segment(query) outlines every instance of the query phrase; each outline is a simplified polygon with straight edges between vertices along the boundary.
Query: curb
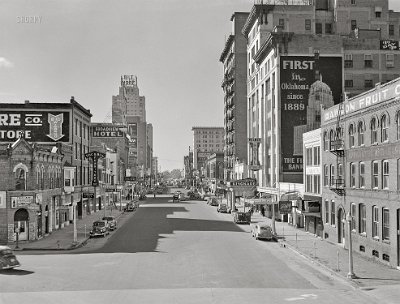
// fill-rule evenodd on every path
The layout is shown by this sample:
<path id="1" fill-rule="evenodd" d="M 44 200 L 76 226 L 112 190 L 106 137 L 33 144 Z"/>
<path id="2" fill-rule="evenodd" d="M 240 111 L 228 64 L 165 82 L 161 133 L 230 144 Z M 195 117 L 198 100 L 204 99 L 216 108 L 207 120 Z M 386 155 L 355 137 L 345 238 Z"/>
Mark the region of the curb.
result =
<path id="1" fill-rule="evenodd" d="M 355 282 L 345 277 L 329 267 L 315 259 L 314 259 L 310 256 L 309 256 L 298 250 L 293 246 L 287 243 L 285 239 L 279 239 L 278 237 L 278 242 L 281 246 L 289 249 L 306 259 L 313 264 L 314 264 L 322 268 L 330 274 L 350 285 L 353 289 L 360 289 L 360 286 Z"/>

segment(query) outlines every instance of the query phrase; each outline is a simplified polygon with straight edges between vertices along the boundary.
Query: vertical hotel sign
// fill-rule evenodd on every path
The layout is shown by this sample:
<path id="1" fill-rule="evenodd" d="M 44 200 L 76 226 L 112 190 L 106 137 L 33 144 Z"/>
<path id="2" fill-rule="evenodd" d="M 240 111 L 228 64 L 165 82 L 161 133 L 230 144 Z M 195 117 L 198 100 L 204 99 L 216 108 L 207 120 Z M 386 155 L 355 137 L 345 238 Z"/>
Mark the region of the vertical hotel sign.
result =
<path id="1" fill-rule="evenodd" d="M 99 185 L 98 178 L 98 171 L 97 173 L 98 165 L 98 159 L 101 158 L 105 158 L 106 156 L 104 153 L 96 151 L 92 151 L 85 154 L 85 158 L 91 159 L 92 163 L 92 186 L 96 187 L 97 186 Z"/>
<path id="2" fill-rule="evenodd" d="M 70 140 L 70 113 L 66 111 L 62 112 L 61 111 L 43 110 L 38 111 L 28 110 L 21 108 L 16 108 L 12 109 L 0 109 L 0 143 L 15 142 L 18 138 L 23 137 L 28 141 L 40 143 L 69 142 Z"/>
<path id="3" fill-rule="evenodd" d="M 303 161 L 302 150 L 297 147 L 302 141 L 302 133 L 312 130 L 312 126 L 307 126 L 307 108 L 309 101 L 309 94 L 311 89 L 316 82 L 316 72 L 318 71 L 321 76 L 322 82 L 330 88 L 332 92 L 332 97 L 335 104 L 339 102 L 342 91 L 342 57 L 320 57 L 316 60 L 314 56 L 280 56 L 280 63 L 281 120 L 281 165 L 283 173 L 301 173 L 303 169 Z"/>

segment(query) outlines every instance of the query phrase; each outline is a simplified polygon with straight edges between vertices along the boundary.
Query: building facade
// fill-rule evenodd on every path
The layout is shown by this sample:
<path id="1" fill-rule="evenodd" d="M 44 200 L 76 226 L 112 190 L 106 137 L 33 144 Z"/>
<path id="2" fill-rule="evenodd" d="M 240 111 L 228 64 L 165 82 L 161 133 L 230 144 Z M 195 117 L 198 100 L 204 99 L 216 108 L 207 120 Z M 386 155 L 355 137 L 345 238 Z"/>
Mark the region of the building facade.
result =
<path id="1" fill-rule="evenodd" d="M 224 127 L 192 127 L 193 135 L 193 168 L 201 173 L 205 169 L 204 164 L 208 156 L 215 152 L 223 152 L 224 144 Z"/>
<path id="2" fill-rule="evenodd" d="M 400 172 L 400 78 L 385 84 L 378 85 L 373 89 L 351 98 L 340 104 L 322 111 L 322 122 L 321 131 L 323 140 L 322 153 L 323 176 L 322 199 L 322 216 L 324 228 L 324 238 L 347 247 L 348 231 L 346 223 L 350 221 L 353 244 L 353 250 L 365 256 L 395 267 L 400 267 L 400 240 L 398 232 L 400 228 L 400 208 L 399 204 Z"/>
<path id="3" fill-rule="evenodd" d="M 231 16 L 232 32 L 226 41 L 224 48 L 220 57 L 220 61 L 223 65 L 223 75 L 222 88 L 224 92 L 224 127 L 225 131 L 224 150 L 224 161 L 225 163 L 224 176 L 225 182 L 234 179 L 234 165 L 236 161 L 247 163 L 247 118 L 246 111 L 247 107 L 246 88 L 246 75 L 247 67 L 246 60 L 247 56 L 246 51 L 246 38 L 242 35 L 241 30 L 248 17 L 248 13 L 242 12 L 236 12 Z"/>

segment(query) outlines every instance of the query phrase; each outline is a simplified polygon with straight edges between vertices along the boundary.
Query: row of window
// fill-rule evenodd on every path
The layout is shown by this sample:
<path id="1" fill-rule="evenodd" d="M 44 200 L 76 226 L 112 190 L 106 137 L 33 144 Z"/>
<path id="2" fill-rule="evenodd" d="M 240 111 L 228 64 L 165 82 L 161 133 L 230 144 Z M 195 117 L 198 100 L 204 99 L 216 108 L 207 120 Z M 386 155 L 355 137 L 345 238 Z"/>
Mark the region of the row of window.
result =
<path id="1" fill-rule="evenodd" d="M 345 54 L 344 57 L 344 67 L 347 68 L 353 68 L 353 54 Z M 373 59 L 372 54 L 364 54 L 364 67 L 367 68 L 373 68 Z M 385 58 L 386 58 L 385 64 L 386 63 L 386 68 L 393 68 L 395 65 L 394 54 L 386 54 Z"/>
<path id="2" fill-rule="evenodd" d="M 79 119 L 75 119 L 75 125 L 74 123 L 75 131 L 75 135 L 81 137 L 82 137 L 85 139 L 89 139 L 89 129 L 90 131 L 89 125 L 84 124 L 83 122 L 78 120 Z"/>
<path id="3" fill-rule="evenodd" d="M 379 118 L 374 115 L 370 121 L 369 127 L 370 133 L 370 144 L 372 145 L 380 143 L 384 143 L 389 142 L 389 119 L 388 115 L 384 114 Z M 365 146 L 365 135 L 366 127 L 364 121 L 359 121 L 357 125 L 353 123 L 349 124 L 348 131 L 348 146 L 351 148 L 358 146 Z M 324 151 L 331 151 L 336 148 L 335 144 L 338 142 L 334 141 L 343 137 L 343 130 L 340 128 L 336 130 L 331 129 L 329 133 L 325 130 L 323 138 L 324 145 L 323 147 Z M 400 140 L 400 112 L 397 112 L 395 122 L 396 120 L 396 140 Z"/>
<path id="4" fill-rule="evenodd" d="M 314 146 L 316 147 L 306 148 L 306 166 L 319 166 L 320 164 L 320 146 Z"/>
<path id="5" fill-rule="evenodd" d="M 388 241 L 390 240 L 390 224 L 389 209 L 385 207 L 381 208 L 377 206 L 372 206 L 371 211 L 371 230 L 367 232 L 367 206 L 362 203 L 358 204 L 358 209 L 357 204 L 351 203 L 350 211 L 351 223 L 351 227 L 352 231 L 357 232 L 365 236 L 369 233 L 371 233 L 371 236 L 376 239 L 380 239 Z M 326 224 L 336 225 L 336 205 L 334 200 L 330 201 L 326 200 L 324 208 L 325 208 L 325 215 L 324 220 Z"/>

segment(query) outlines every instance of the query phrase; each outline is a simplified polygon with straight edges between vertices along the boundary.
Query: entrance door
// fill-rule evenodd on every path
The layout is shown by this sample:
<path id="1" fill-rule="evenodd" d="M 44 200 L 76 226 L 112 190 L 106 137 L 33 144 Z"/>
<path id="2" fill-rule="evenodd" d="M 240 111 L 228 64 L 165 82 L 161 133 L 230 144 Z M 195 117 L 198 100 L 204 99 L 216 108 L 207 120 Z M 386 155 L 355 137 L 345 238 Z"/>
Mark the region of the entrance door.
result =
<path id="1" fill-rule="evenodd" d="M 338 243 L 345 244 L 345 221 L 344 212 L 342 208 L 339 208 L 338 213 Z"/>
<path id="2" fill-rule="evenodd" d="M 15 232 L 19 232 L 19 240 L 28 240 L 28 228 L 29 214 L 27 210 L 22 208 L 16 211 L 14 215 L 14 226 Z"/>
<path id="3" fill-rule="evenodd" d="M 39 209 L 39 211 L 37 215 L 37 234 L 38 238 L 42 236 L 42 207 L 40 204 Z"/>
<path id="4" fill-rule="evenodd" d="M 48 234 L 49 232 L 49 216 L 48 205 L 46 205 L 45 210 L 45 234 Z"/>

